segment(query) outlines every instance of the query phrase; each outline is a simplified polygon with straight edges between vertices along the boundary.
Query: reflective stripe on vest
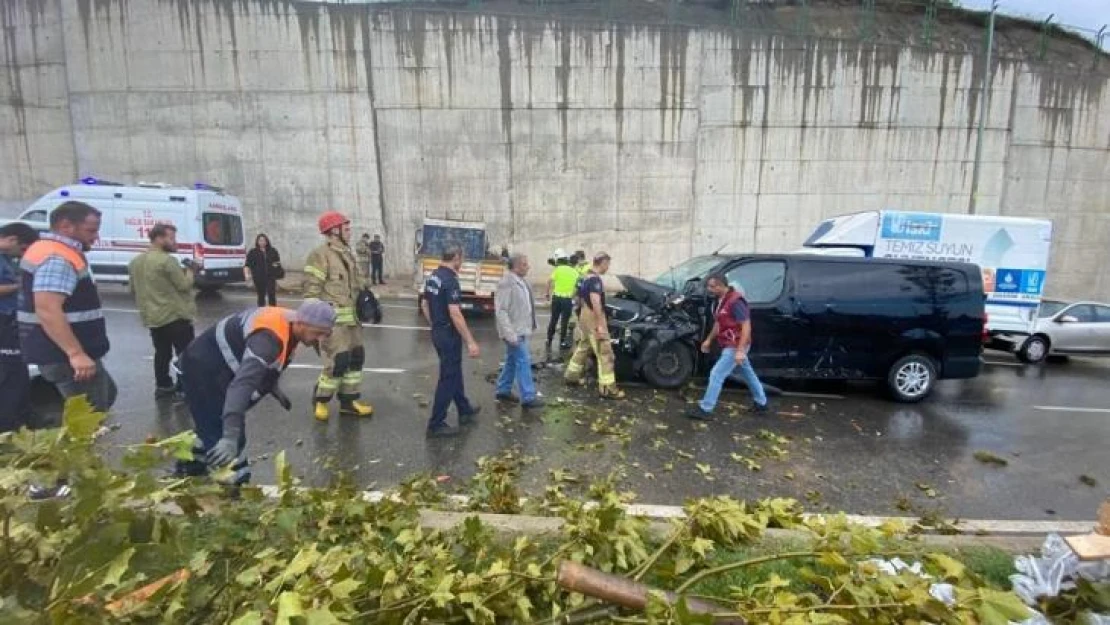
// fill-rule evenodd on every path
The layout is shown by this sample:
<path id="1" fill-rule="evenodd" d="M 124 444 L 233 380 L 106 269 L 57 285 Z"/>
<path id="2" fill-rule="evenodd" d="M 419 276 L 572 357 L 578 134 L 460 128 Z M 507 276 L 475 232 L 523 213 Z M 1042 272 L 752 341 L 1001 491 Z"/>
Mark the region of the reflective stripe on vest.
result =
<path id="1" fill-rule="evenodd" d="M 215 329 L 215 336 L 218 347 L 225 362 L 233 372 L 237 372 L 242 362 L 242 358 L 248 355 L 249 351 L 244 345 L 253 333 L 262 330 L 269 330 L 276 335 L 280 343 L 280 352 L 278 360 L 267 367 L 281 372 L 291 355 L 292 347 L 290 320 L 290 310 L 278 307 L 262 307 L 246 313 L 241 313 L 221 319 Z M 237 355 L 227 336 L 229 323 L 238 323 L 242 330 L 244 346 L 242 355 Z"/>
<path id="2" fill-rule="evenodd" d="M 91 321 L 103 318 L 103 311 L 99 309 L 75 312 L 68 312 L 64 314 L 66 321 L 71 324 L 76 323 Z M 41 323 L 37 314 L 32 312 L 17 311 L 17 322 L 39 325 Z"/>

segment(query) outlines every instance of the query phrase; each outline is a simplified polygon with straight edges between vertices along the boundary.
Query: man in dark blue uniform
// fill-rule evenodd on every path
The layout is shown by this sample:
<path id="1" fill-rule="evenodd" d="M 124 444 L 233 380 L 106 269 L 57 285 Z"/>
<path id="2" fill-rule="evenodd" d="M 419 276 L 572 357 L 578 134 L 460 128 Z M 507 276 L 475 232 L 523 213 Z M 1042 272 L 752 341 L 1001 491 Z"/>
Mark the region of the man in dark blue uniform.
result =
<path id="1" fill-rule="evenodd" d="M 31 425 L 32 411 L 29 400 L 30 382 L 27 366 L 22 357 L 17 320 L 18 300 L 21 287 L 21 275 L 17 260 L 31 244 L 38 240 L 38 233 L 28 225 L 20 222 L 12 222 L 0 228 L 0 396 L 3 400 L 0 404 L 0 432 L 13 431 L 21 427 Z"/>
<path id="2" fill-rule="evenodd" d="M 460 426 L 470 424 L 480 411 L 480 407 L 471 404 L 465 395 L 462 368 L 462 348 L 464 343 L 471 358 L 479 357 L 479 348 L 470 331 L 461 310 L 461 289 L 458 279 L 458 272 L 463 261 L 461 248 L 453 247 L 447 249 L 442 256 L 442 263 L 425 281 L 421 310 L 431 326 L 433 343 L 440 361 L 439 374 L 432 411 L 426 434 L 430 438 L 456 436 L 461 428 L 446 424 L 446 413 L 450 404 L 455 402 Z"/>

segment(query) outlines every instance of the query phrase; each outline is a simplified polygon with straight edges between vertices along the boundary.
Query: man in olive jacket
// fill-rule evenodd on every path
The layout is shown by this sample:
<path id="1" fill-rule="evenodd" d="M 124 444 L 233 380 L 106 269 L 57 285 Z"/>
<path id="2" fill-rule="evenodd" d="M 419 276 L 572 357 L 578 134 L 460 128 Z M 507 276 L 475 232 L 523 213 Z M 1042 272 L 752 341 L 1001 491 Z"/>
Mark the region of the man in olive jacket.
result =
<path id="1" fill-rule="evenodd" d="M 154 348 L 155 396 L 160 397 L 173 396 L 178 389 L 170 375 L 170 363 L 175 352 L 180 356 L 194 337 L 193 322 L 196 316 L 196 307 L 193 290 L 194 276 L 191 267 L 184 267 L 172 254 L 177 251 L 176 228 L 170 224 L 159 224 L 150 229 L 149 236 L 152 245 L 147 251 L 135 257 L 129 264 L 130 287 L 135 296 L 143 325 L 149 328 Z"/>

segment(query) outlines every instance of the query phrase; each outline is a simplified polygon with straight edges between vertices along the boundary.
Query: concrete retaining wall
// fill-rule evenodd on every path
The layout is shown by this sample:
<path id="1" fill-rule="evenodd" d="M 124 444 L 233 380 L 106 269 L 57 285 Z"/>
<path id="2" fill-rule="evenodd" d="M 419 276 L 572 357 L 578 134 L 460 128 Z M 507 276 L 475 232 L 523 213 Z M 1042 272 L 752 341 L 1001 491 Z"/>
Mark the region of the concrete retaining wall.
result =
<path id="1" fill-rule="evenodd" d="M 244 199 L 250 232 L 267 231 L 294 268 L 315 243 L 314 220 L 323 208 L 340 208 L 355 218 L 357 230 L 384 233 L 390 273 L 410 273 L 413 230 L 424 216 L 485 220 L 494 241 L 542 257 L 555 247 L 609 250 L 616 258 L 615 270 L 652 275 L 692 254 L 709 251 L 776 251 L 796 248 L 821 217 L 882 207 L 959 212 L 968 210 L 984 62 L 972 51 L 780 36 L 712 27 L 695 28 L 269 0 L 7 0 L 0 9 L 4 40 L 0 86 L 0 208 L 22 206 L 50 188 L 89 173 L 126 180 L 219 183 Z M 992 65 L 978 212 L 1052 217 L 1057 227 L 1049 290 L 1062 295 L 1110 298 L 1110 94 L 1106 78 L 1087 58 L 1050 65 L 1003 57 Z"/>

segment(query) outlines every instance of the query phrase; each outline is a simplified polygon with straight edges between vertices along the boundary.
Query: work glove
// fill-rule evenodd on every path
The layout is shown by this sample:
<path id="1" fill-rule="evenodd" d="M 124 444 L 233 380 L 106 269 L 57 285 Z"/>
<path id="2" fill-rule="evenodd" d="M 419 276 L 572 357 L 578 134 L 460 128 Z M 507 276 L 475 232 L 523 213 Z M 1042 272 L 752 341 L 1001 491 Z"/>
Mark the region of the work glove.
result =
<path id="1" fill-rule="evenodd" d="M 292 407 L 291 401 L 285 394 L 279 386 L 275 383 L 270 391 L 270 393 L 274 398 L 286 411 L 290 411 Z"/>
<path id="2" fill-rule="evenodd" d="M 222 467 L 230 464 L 237 458 L 237 444 L 235 440 L 226 437 L 220 439 L 213 448 L 208 451 L 207 456 L 207 461 L 210 466 L 217 467 Z"/>

